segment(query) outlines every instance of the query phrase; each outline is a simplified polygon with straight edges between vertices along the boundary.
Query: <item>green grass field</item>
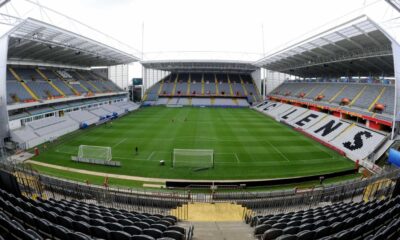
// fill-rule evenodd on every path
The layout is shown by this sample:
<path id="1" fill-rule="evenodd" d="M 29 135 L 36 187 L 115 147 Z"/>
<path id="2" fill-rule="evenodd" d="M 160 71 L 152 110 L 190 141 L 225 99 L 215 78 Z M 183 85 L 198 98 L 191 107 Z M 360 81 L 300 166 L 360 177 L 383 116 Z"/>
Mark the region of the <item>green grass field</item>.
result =
<path id="1" fill-rule="evenodd" d="M 292 129 L 262 114 L 250 109 L 194 108 L 190 107 L 178 108 L 154 107 L 146 107 L 113 122 L 112 127 L 101 126 L 75 133 L 61 138 L 58 145 L 49 146 L 47 150 L 33 160 L 75 168 L 108 173 L 157 178 L 194 179 L 266 179 L 302 176 L 329 173 L 354 168 L 354 163 L 333 151 L 306 137 Z M 193 171 L 187 168 L 171 168 L 171 157 L 173 148 L 194 149 L 214 149 L 214 168 L 201 171 Z M 71 162 L 71 155 L 77 155 L 79 145 L 112 146 L 113 160 L 121 161 L 123 166 L 119 168 Z M 160 160 L 166 160 L 166 166 L 159 166 Z M 139 149 L 139 154 L 135 156 L 134 151 L 136 145 Z"/>

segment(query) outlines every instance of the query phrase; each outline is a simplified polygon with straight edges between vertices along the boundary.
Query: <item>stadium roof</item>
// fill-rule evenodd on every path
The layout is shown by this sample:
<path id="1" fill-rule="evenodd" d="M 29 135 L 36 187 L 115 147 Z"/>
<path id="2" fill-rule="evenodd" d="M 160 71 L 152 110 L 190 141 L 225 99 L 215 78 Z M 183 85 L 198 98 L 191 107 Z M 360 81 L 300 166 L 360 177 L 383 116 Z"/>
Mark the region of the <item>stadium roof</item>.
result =
<path id="1" fill-rule="evenodd" d="M 274 71 L 286 73 L 302 77 L 348 76 L 364 76 L 375 75 L 394 76 L 394 68 L 392 46 L 392 42 L 384 31 L 374 22 L 364 15 L 363 15 L 331 29 L 300 42 L 268 56 L 256 62 L 256 65 Z"/>
<path id="2" fill-rule="evenodd" d="M 78 66 L 82 67 L 103 66 L 108 66 L 131 63 L 139 60 L 139 58 L 131 54 L 119 50 L 94 40 L 44 22 L 29 18 L 17 25 L 5 35 L 9 36 L 8 55 L 8 61 L 14 63 L 19 62 L 24 63 L 53 63 L 59 65 Z"/>
<path id="3" fill-rule="evenodd" d="M 155 61 L 142 61 L 141 63 L 145 68 L 154 69 L 172 72 L 222 72 L 220 71 L 235 73 L 250 73 L 258 69 L 252 62 L 244 61 L 222 60 L 159 60 Z"/>

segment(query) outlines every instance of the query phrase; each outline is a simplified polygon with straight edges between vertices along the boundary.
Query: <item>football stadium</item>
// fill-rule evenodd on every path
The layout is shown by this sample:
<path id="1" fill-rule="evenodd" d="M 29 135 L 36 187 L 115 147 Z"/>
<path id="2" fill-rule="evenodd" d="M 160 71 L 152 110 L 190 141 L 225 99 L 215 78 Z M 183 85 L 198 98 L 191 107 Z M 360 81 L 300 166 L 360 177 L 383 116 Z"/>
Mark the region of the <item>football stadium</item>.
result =
<path id="1" fill-rule="evenodd" d="M 86 240 L 92 239 L 145 240 L 231 240 L 400 239 L 400 94 L 400 0 L 364 1 L 361 8 L 351 9 L 343 16 L 330 12 L 336 19 L 301 36 L 290 41 L 282 41 L 286 33 L 297 30 L 284 28 L 285 22 L 274 21 L 280 32 L 274 34 L 262 24 L 262 34 L 279 43 L 280 47 L 269 52 L 185 51 L 169 52 L 144 52 L 144 22 L 139 33 L 132 23 L 120 23 L 114 27 L 113 19 L 90 12 L 102 9 L 117 15 L 115 4 L 130 11 L 133 2 L 82 1 L 74 7 L 87 11 L 88 17 L 105 24 L 103 29 L 124 28 L 124 34 L 141 36 L 141 46 L 132 47 L 119 39 L 70 16 L 61 8 L 53 8 L 32 0 L 0 0 L 0 239 L 23 240 L 27 239 Z M 185 11 L 194 11 L 190 4 L 180 3 L 167 14 L 181 16 L 178 22 L 184 22 Z M 161 29 L 149 42 L 174 42 L 174 31 L 167 35 Z M 206 1 L 203 5 L 220 13 L 221 22 L 230 14 Z M 280 11 L 277 2 L 270 1 L 267 11 Z M 187 19 L 193 30 L 206 35 L 207 29 L 196 29 L 196 24 Z M 242 3 L 255 8 L 265 7 L 259 1 Z M 238 30 L 238 39 L 254 38 Z M 154 15 L 160 30 L 164 17 Z M 224 42 L 210 30 L 209 38 Z M 191 32 L 180 29 L 177 38 Z M 235 23 L 223 23 L 227 30 Z M 200 40 L 195 45 L 210 44 Z M 328 9 L 313 9 L 322 13 Z M 287 19 L 290 24 L 297 20 Z"/>

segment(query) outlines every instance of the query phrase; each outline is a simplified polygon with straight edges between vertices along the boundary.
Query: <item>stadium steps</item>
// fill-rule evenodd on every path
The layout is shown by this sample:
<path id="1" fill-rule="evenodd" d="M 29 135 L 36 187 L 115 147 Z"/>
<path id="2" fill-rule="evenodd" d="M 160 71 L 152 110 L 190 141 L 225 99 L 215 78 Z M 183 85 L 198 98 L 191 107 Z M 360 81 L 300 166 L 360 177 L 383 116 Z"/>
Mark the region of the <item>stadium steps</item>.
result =
<path id="1" fill-rule="evenodd" d="M 187 85 L 187 93 L 185 94 L 190 95 L 190 90 L 191 86 L 190 88 L 191 84 L 191 74 L 189 73 Z"/>
<path id="2" fill-rule="evenodd" d="M 9 70 L 15 78 L 16 79 L 19 81 L 22 86 L 31 96 L 34 100 L 39 100 L 39 98 L 28 86 L 20 77 L 11 67 L 8 68 Z"/>
<path id="3" fill-rule="evenodd" d="M 256 85 L 254 81 L 252 78 L 252 83 L 256 91 L 256 95 L 254 94 L 253 93 L 253 98 L 255 102 L 256 102 L 261 99 L 260 91 L 259 90 L 257 84 Z M 242 80 L 241 74 L 240 77 Z"/>
<path id="4" fill-rule="evenodd" d="M 230 92 L 231 97 L 232 96 L 234 96 L 233 90 L 229 76 L 229 74 L 227 74 L 227 78 Z"/>
<path id="5" fill-rule="evenodd" d="M 324 94 L 324 93 L 329 87 L 329 85 L 328 85 L 324 87 L 324 89 L 319 92 L 315 97 L 319 96 L 320 95 Z"/>
<path id="6" fill-rule="evenodd" d="M 248 92 L 246 88 L 243 80 L 239 74 L 240 81 L 245 95 L 248 96 Z"/>
<path id="7" fill-rule="evenodd" d="M 175 95 L 176 87 L 179 77 L 179 73 L 178 72 L 174 81 L 174 85 L 172 91 L 171 90 L 171 95 Z"/>
<path id="8" fill-rule="evenodd" d="M 47 76 L 38 68 L 35 69 L 38 74 L 51 85 L 51 87 L 57 91 L 63 98 L 64 96 L 65 98 L 66 94 L 47 78 Z"/>
<path id="9" fill-rule="evenodd" d="M 332 142 L 343 134 L 348 131 L 356 125 L 354 122 L 353 124 L 352 124 L 339 133 L 331 140 L 329 141 Z"/>
<path id="10" fill-rule="evenodd" d="M 395 183 L 395 182 L 389 179 L 382 179 L 377 181 L 376 181 L 373 183 L 372 183 L 365 188 L 363 194 L 363 201 L 367 202 L 375 199 L 375 197 L 374 197 L 380 190 L 384 190 L 388 188 L 390 185 L 394 185 Z M 384 197 L 381 198 L 384 199 Z M 370 197 L 373 196 L 372 198 Z"/>
<path id="11" fill-rule="evenodd" d="M 88 71 L 89 75 L 90 75 L 95 79 L 97 79 L 102 82 L 107 82 L 107 80 L 106 80 L 94 73 L 90 71 Z M 106 87 L 107 91 L 112 92 L 115 90 L 111 88 L 110 87 L 104 84 L 102 84 L 105 89 Z"/>
<path id="12" fill-rule="evenodd" d="M 216 75 L 217 74 L 214 74 L 215 82 L 215 92 L 216 90 L 215 94 L 218 95 L 219 95 L 218 82 Z"/>
<path id="13" fill-rule="evenodd" d="M 374 100 L 368 108 L 368 111 L 371 111 L 375 105 L 379 100 L 381 97 L 385 92 L 387 88 L 388 87 L 383 87 L 380 93 L 379 94 Z"/>
<path id="14" fill-rule="evenodd" d="M 80 96 L 82 94 L 74 88 L 69 84 L 67 82 L 57 71 L 53 70 L 52 71 L 65 85 L 72 90 L 72 91 L 76 96 Z"/>
<path id="15" fill-rule="evenodd" d="M 344 85 L 333 97 L 329 100 L 329 104 L 330 103 L 336 99 L 347 87 L 347 85 Z"/>
<path id="16" fill-rule="evenodd" d="M 93 95 L 94 93 L 83 84 L 79 84 L 89 95 Z"/>
<path id="17" fill-rule="evenodd" d="M 368 87 L 369 86 L 364 86 L 354 98 L 353 100 L 352 98 L 352 100 L 348 106 L 352 106 L 358 99 L 359 98 L 361 97 L 364 92 Z"/>
<path id="18" fill-rule="evenodd" d="M 253 229 L 242 221 L 236 221 L 234 222 L 190 222 L 193 226 L 195 230 L 194 231 L 193 239 L 200 240 L 200 239 L 215 240 L 255 240 L 257 239 L 253 234 L 254 229 Z M 178 224 L 181 226 L 187 228 L 187 226 L 183 225 L 185 222 Z"/>
<path id="19" fill-rule="evenodd" d="M 247 239 L 252 240 L 256 239 L 253 234 L 253 229 L 243 221 L 243 213 L 248 209 L 238 204 L 230 203 L 205 203 L 196 202 L 192 203 L 184 204 L 180 207 L 171 211 L 171 215 L 176 216 L 181 216 L 182 212 L 187 213 L 186 218 L 180 225 L 185 228 L 185 224 L 193 225 L 195 229 L 193 239 L 197 239 L 218 240 L 222 239 L 237 240 L 245 240 Z"/>
<path id="20" fill-rule="evenodd" d="M 307 98 L 309 94 L 310 95 L 314 90 L 315 89 L 317 88 L 317 85 L 315 86 L 311 89 L 309 89 L 311 90 L 307 92 L 304 96 L 304 98 Z"/>
<path id="21" fill-rule="evenodd" d="M 92 87 L 97 91 L 95 92 L 99 92 L 101 93 L 104 92 L 95 85 L 96 84 L 91 83 L 91 81 L 87 79 L 81 74 L 77 71 L 76 70 L 76 74 L 80 76 L 79 77 L 85 81 Z M 81 85 L 83 85 L 82 83 Z"/>
<path id="22" fill-rule="evenodd" d="M 201 85 L 201 94 L 204 95 L 204 88 L 205 90 L 204 81 L 204 74 L 202 74 Z"/>
<path id="23" fill-rule="evenodd" d="M 164 83 L 164 78 L 163 80 L 162 78 L 161 83 L 159 87 L 158 92 L 157 94 L 160 95 L 162 91 Z"/>

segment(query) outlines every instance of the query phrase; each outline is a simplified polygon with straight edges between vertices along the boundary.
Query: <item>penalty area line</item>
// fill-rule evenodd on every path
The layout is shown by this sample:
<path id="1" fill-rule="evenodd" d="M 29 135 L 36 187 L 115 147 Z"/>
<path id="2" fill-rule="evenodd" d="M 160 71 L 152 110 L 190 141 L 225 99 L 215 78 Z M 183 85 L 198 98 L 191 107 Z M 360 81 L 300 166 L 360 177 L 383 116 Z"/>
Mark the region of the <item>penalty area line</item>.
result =
<path id="1" fill-rule="evenodd" d="M 126 138 L 123 139 L 119 141 L 115 144 L 111 147 L 114 148 L 121 144 L 122 143 L 128 139 Z"/>
<path id="2" fill-rule="evenodd" d="M 151 159 L 155 152 L 153 150 L 149 156 L 148 156 L 147 160 L 150 160 Z"/>
<path id="3" fill-rule="evenodd" d="M 240 163 L 240 161 L 236 153 L 234 153 L 237 163 Z"/>

